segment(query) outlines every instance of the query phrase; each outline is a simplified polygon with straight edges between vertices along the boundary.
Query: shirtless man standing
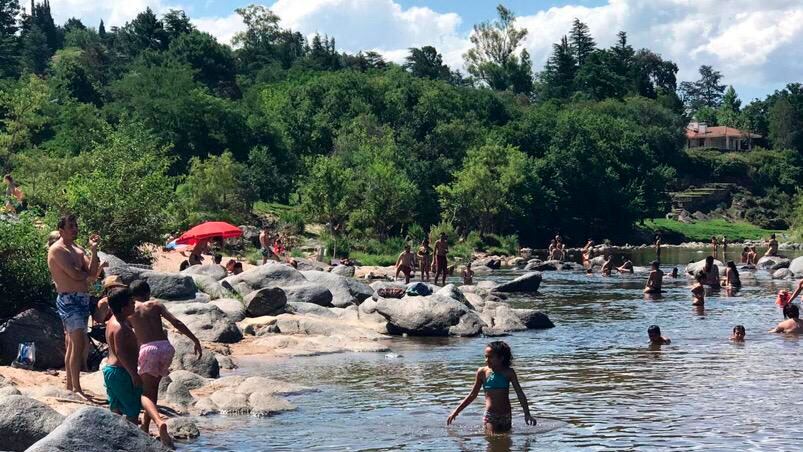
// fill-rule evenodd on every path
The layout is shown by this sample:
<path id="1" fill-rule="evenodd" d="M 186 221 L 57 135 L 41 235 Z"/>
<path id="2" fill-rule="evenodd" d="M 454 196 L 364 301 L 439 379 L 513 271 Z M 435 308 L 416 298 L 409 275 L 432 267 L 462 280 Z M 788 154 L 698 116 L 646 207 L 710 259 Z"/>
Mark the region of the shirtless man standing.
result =
<path id="1" fill-rule="evenodd" d="M 438 280 L 438 276 L 442 274 L 443 276 L 443 284 L 445 287 L 448 268 L 447 260 L 448 248 L 447 237 L 445 233 L 442 233 L 439 240 L 435 244 L 435 257 L 434 261 L 435 271 L 435 277 L 434 282 L 437 286 Z"/>
<path id="2" fill-rule="evenodd" d="M 411 277 L 411 273 L 414 267 L 414 255 L 411 251 L 411 246 L 408 244 L 406 244 L 403 252 L 399 256 L 396 263 L 396 271 L 394 279 L 398 278 L 399 272 L 404 273 L 405 277 L 405 283 L 409 284 Z"/>
<path id="3" fill-rule="evenodd" d="M 764 256 L 777 256 L 778 254 L 778 242 L 774 233 L 770 236 L 769 244 L 768 242 L 769 249 L 765 252 Z"/>
<path id="4" fill-rule="evenodd" d="M 158 397 L 158 390 L 161 379 L 170 373 L 170 368 L 175 352 L 162 325 L 162 319 L 166 320 L 179 332 L 193 341 L 195 345 L 194 350 L 200 359 L 202 352 L 202 345 L 196 336 L 188 329 L 184 323 L 177 319 L 165 308 L 163 304 L 155 300 L 150 300 L 150 288 L 146 281 L 139 280 L 132 282 L 130 288 L 131 294 L 136 303 L 133 312 L 129 315 L 128 320 L 133 328 L 139 348 L 136 372 L 142 381 L 143 395 L 147 398 L 156 406 Z M 148 432 L 152 415 L 146 412 L 143 418 L 142 430 Z M 159 426 L 158 417 L 153 419 Z"/>
<path id="5" fill-rule="evenodd" d="M 80 384 L 80 372 L 87 343 L 87 328 L 90 312 L 89 278 L 98 273 L 99 263 L 97 251 L 99 236 L 93 234 L 89 239 L 91 256 L 87 257 L 84 251 L 74 243 L 79 231 L 76 217 L 72 215 L 61 217 L 58 223 L 60 237 L 48 250 L 48 266 L 58 294 L 56 301 L 57 310 L 64 326 L 65 336 L 65 360 L 66 388 L 85 397 Z"/>
<path id="6" fill-rule="evenodd" d="M 774 328 L 768 332 L 775 333 L 799 334 L 803 333 L 803 323 L 799 318 L 799 309 L 796 305 L 789 303 L 784 308 L 784 314 L 788 319 L 781 322 Z"/>
<path id="7" fill-rule="evenodd" d="M 649 276 L 644 292 L 648 294 L 654 294 L 661 293 L 662 289 L 663 272 L 660 270 L 658 261 L 653 261 L 651 264 L 652 269 Z"/>
<path id="8" fill-rule="evenodd" d="M 144 419 L 152 418 L 158 427 L 160 439 L 165 446 L 172 448 L 173 444 L 166 424 L 161 420 L 155 403 L 148 398 L 143 396 L 143 382 L 137 371 L 137 339 L 130 325 L 128 318 L 134 314 L 135 306 L 129 290 L 124 288 L 116 288 L 111 291 L 108 298 L 109 305 L 113 313 L 107 324 L 106 337 L 109 348 L 109 354 L 107 364 L 103 369 L 104 382 L 107 392 L 110 410 L 116 413 L 125 415 L 130 422 L 137 424 L 140 411 L 144 408 L 145 412 Z"/>

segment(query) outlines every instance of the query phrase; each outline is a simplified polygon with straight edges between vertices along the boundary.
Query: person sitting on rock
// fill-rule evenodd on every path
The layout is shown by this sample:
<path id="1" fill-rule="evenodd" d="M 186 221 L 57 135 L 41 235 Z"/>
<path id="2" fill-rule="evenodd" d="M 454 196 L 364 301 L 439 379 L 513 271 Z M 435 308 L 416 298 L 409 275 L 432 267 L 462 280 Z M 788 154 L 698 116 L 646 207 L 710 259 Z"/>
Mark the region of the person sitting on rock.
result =
<path id="1" fill-rule="evenodd" d="M 557 258 L 557 243 L 555 239 L 552 239 L 548 247 L 548 253 L 547 260 L 556 260 Z"/>
<path id="2" fill-rule="evenodd" d="M 651 264 L 651 269 L 645 289 L 644 288 L 644 293 L 651 294 L 657 294 L 662 292 L 662 286 L 663 272 L 660 270 L 658 261 L 653 261 Z"/>
<path id="3" fill-rule="evenodd" d="M 409 244 L 404 245 L 404 250 L 399 256 L 396 263 L 396 271 L 394 279 L 398 279 L 399 272 L 402 272 L 405 276 L 405 283 L 409 284 L 414 263 L 413 260 L 414 255 L 410 252 L 411 248 Z"/>
<path id="4" fill-rule="evenodd" d="M 465 269 L 464 269 L 462 273 L 463 279 L 463 284 L 466 285 L 473 285 L 473 280 L 474 272 L 471 268 L 471 262 L 468 262 Z"/>
<path id="5" fill-rule="evenodd" d="M 236 275 L 243 273 L 243 263 L 238 261 L 234 263 L 231 274 Z M 292 261 L 291 264 L 292 266 Z"/>
<path id="6" fill-rule="evenodd" d="M 631 260 L 627 260 L 619 267 L 617 267 L 617 271 L 620 273 L 633 273 L 634 271 L 633 264 Z"/>
<path id="7" fill-rule="evenodd" d="M 273 248 L 273 252 L 277 259 L 280 261 L 284 260 L 286 251 L 285 245 L 284 245 L 280 236 L 275 240 Z"/>
<path id="8" fill-rule="evenodd" d="M 137 372 L 143 383 L 143 393 L 153 404 L 157 405 L 159 384 L 162 378 L 169 375 L 171 365 L 175 352 L 162 325 L 163 319 L 172 325 L 177 331 L 190 339 L 194 344 L 194 350 L 200 359 L 202 352 L 202 345 L 196 336 L 187 328 L 185 324 L 173 316 L 159 301 L 151 300 L 150 287 L 146 281 L 136 280 L 131 283 L 130 288 L 131 295 L 135 302 L 133 312 L 129 314 L 128 320 L 133 328 L 139 348 L 137 364 Z M 148 432 L 149 426 L 153 416 L 146 412 L 142 426 L 143 431 Z M 159 417 L 153 419 L 155 422 Z"/>
<path id="9" fill-rule="evenodd" d="M 671 343 L 670 339 L 661 335 L 661 331 L 659 326 L 655 325 L 651 325 L 648 329 L 648 335 L 651 346 L 669 345 Z"/>
<path id="10" fill-rule="evenodd" d="M 755 246 L 754 245 L 750 247 L 747 258 L 747 264 L 750 265 L 755 265 L 757 262 L 757 251 Z"/>
<path id="11" fill-rule="evenodd" d="M 782 321 L 774 328 L 768 331 L 771 333 L 799 334 L 803 333 L 803 323 L 799 318 L 799 309 L 796 304 L 789 303 L 784 308 L 784 314 L 787 318 L 787 320 Z"/>
<path id="12" fill-rule="evenodd" d="M 777 239 L 776 241 L 776 236 L 773 232 L 773 234 L 771 234 L 770 239 L 768 243 L 768 249 L 765 253 L 764 256 L 778 256 L 778 249 L 779 245 Z"/>
<path id="13" fill-rule="evenodd" d="M 109 293 L 108 301 L 113 315 L 107 323 L 106 338 L 109 349 L 107 364 L 103 369 L 104 384 L 106 388 L 110 410 L 116 413 L 125 415 L 130 422 L 137 424 L 140 411 L 144 408 L 143 430 L 147 431 L 144 426 L 148 419 L 152 419 L 157 426 L 160 439 L 166 447 L 173 448 L 173 443 L 166 424 L 159 415 L 155 401 L 143 395 L 143 381 L 139 373 L 137 363 L 137 338 L 128 320 L 135 312 L 135 303 L 128 288 L 116 288 Z"/>

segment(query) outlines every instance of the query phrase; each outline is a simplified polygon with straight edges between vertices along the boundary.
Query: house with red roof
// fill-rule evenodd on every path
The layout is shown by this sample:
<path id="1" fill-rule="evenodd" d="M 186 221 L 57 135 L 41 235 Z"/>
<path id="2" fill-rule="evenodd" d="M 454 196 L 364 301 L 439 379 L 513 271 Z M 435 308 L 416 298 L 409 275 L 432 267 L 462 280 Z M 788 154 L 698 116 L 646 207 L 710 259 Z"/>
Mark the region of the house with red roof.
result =
<path id="1" fill-rule="evenodd" d="M 724 126 L 709 126 L 703 122 L 692 122 L 686 127 L 687 149 L 703 148 L 716 149 L 723 151 L 748 151 L 752 149 L 754 140 L 762 138 L 760 135 L 755 134 L 735 128 Z"/>

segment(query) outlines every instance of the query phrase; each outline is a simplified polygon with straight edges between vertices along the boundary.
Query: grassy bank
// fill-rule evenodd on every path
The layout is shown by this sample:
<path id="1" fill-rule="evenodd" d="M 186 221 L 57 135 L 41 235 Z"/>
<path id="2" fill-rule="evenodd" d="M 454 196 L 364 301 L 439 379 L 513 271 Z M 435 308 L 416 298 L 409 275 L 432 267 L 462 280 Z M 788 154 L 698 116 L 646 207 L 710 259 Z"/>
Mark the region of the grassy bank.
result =
<path id="1" fill-rule="evenodd" d="M 781 235 L 787 231 L 781 231 L 764 229 L 746 222 L 730 222 L 720 219 L 697 221 L 695 223 L 687 224 L 674 220 L 658 218 L 658 219 L 647 220 L 642 228 L 651 233 L 661 232 L 684 236 L 686 241 L 701 241 L 708 242 L 712 236 L 720 237 L 724 236 L 731 240 L 737 241 L 765 239 L 773 233 Z"/>

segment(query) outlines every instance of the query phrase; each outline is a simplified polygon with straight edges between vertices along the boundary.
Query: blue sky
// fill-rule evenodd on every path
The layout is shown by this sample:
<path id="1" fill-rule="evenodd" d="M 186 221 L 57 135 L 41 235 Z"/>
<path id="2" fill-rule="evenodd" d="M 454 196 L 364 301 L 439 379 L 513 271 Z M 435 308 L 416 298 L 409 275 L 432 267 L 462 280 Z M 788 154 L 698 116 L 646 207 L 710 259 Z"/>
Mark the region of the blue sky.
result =
<path id="1" fill-rule="evenodd" d="M 790 82 L 803 81 L 803 0 L 582 0 L 568 1 L 546 0 L 508 0 L 503 3 L 517 14 L 519 25 L 530 31 L 525 46 L 532 56 L 536 70 L 541 70 L 554 42 L 567 32 L 575 16 L 587 23 L 599 46 L 611 46 L 619 30 L 627 31 L 632 45 L 637 48 L 646 47 L 677 63 L 680 68 L 679 80 L 695 80 L 697 68 L 703 64 L 711 65 L 724 74 L 724 83 L 733 85 L 745 103 L 754 97 L 762 97 Z M 494 18 L 497 1 L 439 0 L 273 0 L 263 3 L 282 17 L 282 25 L 309 35 L 317 32 L 335 37 L 340 51 L 376 50 L 392 61 L 401 61 L 412 46 L 433 45 L 444 55 L 445 62 L 456 69 L 463 69 L 462 55 L 470 45 L 469 36 L 473 24 Z M 94 26 L 101 17 L 110 25 L 121 25 L 147 6 L 162 14 L 172 7 L 186 10 L 197 26 L 227 43 L 243 25 L 233 10 L 253 2 L 238 0 L 50 0 L 56 20 L 62 22 L 73 15 Z"/>

